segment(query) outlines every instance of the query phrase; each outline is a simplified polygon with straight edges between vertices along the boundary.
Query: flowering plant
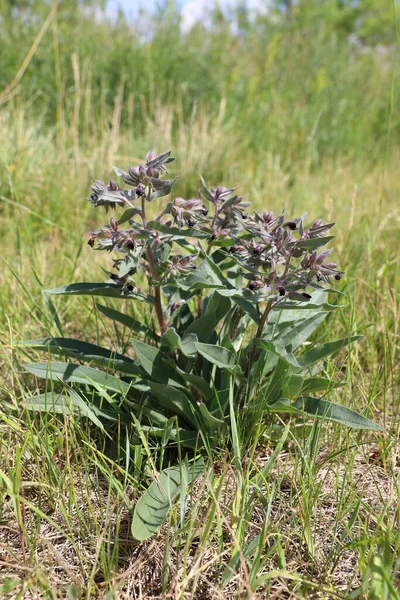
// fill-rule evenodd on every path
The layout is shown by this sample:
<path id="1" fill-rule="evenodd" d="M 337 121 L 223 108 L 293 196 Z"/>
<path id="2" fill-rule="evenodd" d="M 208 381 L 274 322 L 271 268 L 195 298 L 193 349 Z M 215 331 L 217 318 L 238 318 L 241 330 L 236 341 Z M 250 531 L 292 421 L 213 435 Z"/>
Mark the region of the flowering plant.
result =
<path id="1" fill-rule="evenodd" d="M 120 217 L 112 216 L 106 225 L 91 233 L 88 243 L 93 249 L 117 253 L 106 282 L 70 284 L 48 291 L 52 294 L 82 294 L 132 300 L 143 304 L 142 322 L 105 304 L 96 305 L 102 315 L 126 326 L 132 331 L 133 358 L 93 344 L 67 338 L 48 338 L 24 342 L 31 347 L 108 368 L 104 370 L 71 362 L 34 363 L 26 366 L 28 371 L 49 381 L 62 382 L 63 388 L 56 394 L 53 388 L 27 403 L 36 410 L 78 411 L 103 428 L 108 421 L 130 425 L 165 444 L 184 446 L 193 450 L 208 450 L 231 441 L 237 445 L 237 422 L 242 423 L 243 444 L 249 441 L 254 428 L 268 413 L 283 412 L 332 420 L 357 428 L 378 428 L 369 419 L 344 406 L 330 402 L 326 396 L 335 384 L 320 374 L 324 359 L 358 337 L 347 338 L 301 350 L 303 344 L 335 306 L 324 301 L 331 282 L 342 278 L 342 273 L 330 259 L 331 250 L 321 250 L 333 239 L 328 234 L 334 224 L 319 219 L 306 226 L 306 215 L 288 220 L 283 213 L 276 216 L 270 211 L 249 213 L 250 203 L 233 189 L 209 187 L 202 178 L 198 196 L 188 200 L 178 197 L 166 202 L 156 216 L 149 218 L 149 205 L 157 199 L 169 195 L 177 178 L 165 179 L 167 166 L 174 160 L 168 152 L 158 156 L 150 153 L 144 165 L 124 170 L 113 168 L 128 189 L 124 189 L 113 179 L 107 184 L 95 180 L 89 200 L 95 206 L 108 210 L 125 209 Z M 145 499 L 138 511 L 144 510 L 147 516 L 134 522 L 135 537 L 146 537 L 158 528 L 159 519 L 150 519 L 151 505 Z M 201 471 L 198 461 L 191 472 L 193 478 Z M 160 500 L 166 500 L 159 486 Z"/>

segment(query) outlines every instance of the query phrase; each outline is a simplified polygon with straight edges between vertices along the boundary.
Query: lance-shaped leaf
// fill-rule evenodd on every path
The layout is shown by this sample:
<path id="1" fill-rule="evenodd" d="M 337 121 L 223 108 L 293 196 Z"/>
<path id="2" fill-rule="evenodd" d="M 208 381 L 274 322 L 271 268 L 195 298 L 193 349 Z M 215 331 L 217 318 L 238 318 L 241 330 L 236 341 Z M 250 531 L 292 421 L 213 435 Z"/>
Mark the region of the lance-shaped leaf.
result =
<path id="1" fill-rule="evenodd" d="M 236 356 L 228 349 L 218 345 L 201 343 L 200 342 L 195 344 L 198 352 L 211 363 L 222 369 L 227 369 L 231 370 L 235 368 L 237 361 Z"/>
<path id="2" fill-rule="evenodd" d="M 108 297 L 121 298 L 121 299 L 132 298 L 143 301 L 154 303 L 154 298 L 152 297 L 137 291 L 125 291 L 123 287 L 107 283 L 99 283 L 79 282 L 81 283 L 69 284 L 48 290 L 45 290 L 46 293 L 56 295 L 84 295 Z"/>
<path id="3" fill-rule="evenodd" d="M 152 378 L 161 383 L 167 384 L 171 384 L 175 386 L 184 387 L 184 383 L 179 375 L 172 365 L 172 361 L 163 353 L 152 346 L 137 340 L 132 339 L 131 342 L 134 349 L 137 355 L 138 360 L 144 369 Z"/>
<path id="4" fill-rule="evenodd" d="M 25 370 L 38 377 L 44 379 L 74 383 L 80 383 L 90 385 L 95 382 L 106 389 L 116 392 L 122 393 L 126 393 L 130 390 L 130 385 L 122 381 L 116 377 L 99 370 L 93 368 L 70 363 L 48 362 L 40 362 L 24 365 Z"/>
<path id="5" fill-rule="evenodd" d="M 357 335 L 349 338 L 344 338 L 333 342 L 329 342 L 315 347 L 298 357 L 298 362 L 301 367 L 308 367 L 322 359 L 337 352 L 344 347 L 356 340 L 361 339 L 362 336 Z"/>
<path id="6" fill-rule="evenodd" d="M 225 286 L 223 281 L 218 277 L 210 266 L 207 261 L 203 261 L 195 271 L 191 273 L 184 279 L 180 281 L 180 288 L 184 290 L 189 290 L 213 288 L 224 288 Z"/>
<path id="7" fill-rule="evenodd" d="M 281 412 L 304 413 L 312 417 L 332 421 L 357 429 L 378 430 L 382 430 L 382 427 L 355 411 L 344 406 L 326 400 L 308 396 L 298 398 L 294 403 L 287 399 L 283 399 L 272 405 L 270 409 L 275 412 Z"/>
<path id="8" fill-rule="evenodd" d="M 175 178 L 170 180 L 155 178 L 151 178 L 151 183 L 152 187 L 156 194 L 156 197 L 160 197 L 168 195 L 171 191 L 173 186 L 179 177 L 175 177 Z"/>
<path id="9" fill-rule="evenodd" d="M 116 370 L 135 375 L 143 376 L 144 372 L 138 364 L 132 359 L 123 355 L 101 347 L 97 345 L 69 338 L 41 338 L 43 339 L 30 340 L 18 342 L 16 346 L 26 346 L 36 350 L 45 351 L 62 356 L 75 358 L 85 361 L 91 361 L 99 365 L 105 366 L 111 369 Z"/>
<path id="10" fill-rule="evenodd" d="M 153 382 L 149 382 L 149 386 L 154 395 L 162 406 L 174 416 L 177 415 L 185 420 L 196 428 L 198 427 L 198 423 L 196 419 L 194 410 L 188 398 L 184 392 L 172 386 Z"/>
<path id="11" fill-rule="evenodd" d="M 196 229 L 190 228 L 186 228 L 170 227 L 164 224 L 157 221 L 149 221 L 148 226 L 150 229 L 159 231 L 162 233 L 173 236 L 175 238 L 181 239 L 182 238 L 191 238 L 206 239 L 210 238 L 211 234 L 210 232 L 203 231 Z"/>
<path id="12" fill-rule="evenodd" d="M 186 492 L 187 487 L 199 477 L 204 471 L 204 459 L 200 457 L 191 463 L 183 463 L 166 469 L 160 473 L 147 490 L 140 498 L 135 507 L 132 525 L 132 534 L 135 539 L 141 541 L 148 539 L 158 531 L 166 518 L 170 508 L 180 493 Z"/>
<path id="13" fill-rule="evenodd" d="M 154 168 L 156 169 L 161 166 L 168 163 L 172 162 L 176 159 L 175 158 L 170 156 L 171 155 L 171 151 L 170 151 L 163 153 L 160 155 L 151 160 L 146 162 L 146 167 Z"/>
<path id="14" fill-rule="evenodd" d="M 132 330 L 143 335 L 148 338 L 153 340 L 159 342 L 159 336 L 150 328 L 144 324 L 129 316 L 116 310 L 106 306 L 97 303 L 96 306 L 101 313 L 105 316 L 113 320 L 122 324 Z"/>
<path id="15" fill-rule="evenodd" d="M 283 346 L 276 342 L 268 342 L 262 339 L 256 338 L 254 340 L 255 345 L 277 356 L 283 360 L 290 365 L 298 369 L 300 365 L 297 360 L 292 354 L 287 352 Z"/>
<path id="16" fill-rule="evenodd" d="M 297 248 L 308 250 L 314 250 L 325 245 L 333 239 L 334 239 L 334 236 L 328 236 L 326 237 L 321 237 L 298 241 L 288 244 L 289 247 L 294 246 Z"/>

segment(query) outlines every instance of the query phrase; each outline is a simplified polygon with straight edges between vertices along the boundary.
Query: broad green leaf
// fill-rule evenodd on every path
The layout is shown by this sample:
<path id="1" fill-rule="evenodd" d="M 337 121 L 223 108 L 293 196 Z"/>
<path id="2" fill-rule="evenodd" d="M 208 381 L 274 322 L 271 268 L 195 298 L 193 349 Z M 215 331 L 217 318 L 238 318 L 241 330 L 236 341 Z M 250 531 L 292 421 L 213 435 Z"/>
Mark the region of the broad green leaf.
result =
<path id="1" fill-rule="evenodd" d="M 296 350 L 300 345 L 304 343 L 317 328 L 322 321 L 326 318 L 326 313 L 320 312 L 305 319 L 296 320 L 290 323 L 287 323 L 274 339 L 274 342 L 278 343 L 285 348 L 290 347 L 292 351 Z"/>
<path id="2" fill-rule="evenodd" d="M 289 364 L 285 361 L 279 358 L 276 366 L 270 378 L 269 379 L 269 383 L 264 395 L 263 399 L 265 403 L 269 405 L 272 404 L 282 397 L 281 391 L 286 382 L 291 368 Z"/>
<path id="3" fill-rule="evenodd" d="M 74 358 L 84 361 L 93 362 L 111 369 L 134 375 L 143 376 L 143 371 L 140 366 L 133 360 L 128 357 L 93 344 L 69 338 L 42 338 L 42 339 L 22 341 L 15 344 L 18 346 L 27 346 L 36 350 L 47 351 L 53 354 Z"/>
<path id="4" fill-rule="evenodd" d="M 288 412 L 294 412 L 305 413 L 310 416 L 336 422 L 354 428 L 359 429 L 382 430 L 380 426 L 357 412 L 346 407 L 329 401 L 308 396 L 300 398 L 293 402 L 286 400 L 281 400 L 275 405 L 271 406 L 271 410 L 284 411 L 286 406 Z"/>
<path id="5" fill-rule="evenodd" d="M 194 411 L 188 398 L 184 392 L 166 384 L 162 384 L 153 382 L 149 382 L 149 386 L 152 392 L 160 403 L 164 407 L 173 415 L 177 415 L 193 425 L 197 428 L 198 424 L 194 414 Z"/>
<path id="6" fill-rule="evenodd" d="M 276 342 L 268 342 L 262 339 L 256 338 L 254 340 L 254 344 L 265 350 L 274 354 L 289 364 L 294 367 L 299 368 L 298 362 L 294 356 L 286 351 L 285 348 Z"/>
<path id="7" fill-rule="evenodd" d="M 186 329 L 186 335 L 192 334 L 196 334 L 199 342 L 207 342 L 211 337 L 220 319 L 219 320 L 218 316 L 216 312 L 210 312 L 193 321 Z"/>
<path id="8" fill-rule="evenodd" d="M 231 298 L 240 308 L 244 312 L 249 315 L 252 320 L 258 325 L 260 318 L 260 312 L 258 306 L 250 302 L 246 299 L 238 295 L 236 295 Z"/>
<path id="9" fill-rule="evenodd" d="M 207 344 L 198 342 L 196 345 L 197 351 L 205 358 L 210 362 L 214 364 L 220 368 L 232 369 L 236 366 L 237 360 L 235 355 L 231 351 L 224 347 L 212 344 Z"/>
<path id="10" fill-rule="evenodd" d="M 55 392 L 49 392 L 33 396 L 23 401 L 22 405 L 28 409 L 37 412 L 53 412 L 59 414 L 69 415 L 73 413 L 78 413 L 91 419 L 97 425 L 103 429 L 102 423 L 97 419 L 100 417 L 115 422 L 120 422 L 127 425 L 131 424 L 131 418 L 127 415 L 119 412 L 102 409 L 100 409 L 92 403 L 89 407 L 88 401 L 84 402 L 86 408 L 82 409 L 82 405 L 73 400 L 75 399 L 65 394 L 59 394 Z M 90 407 L 90 417 L 87 411 Z M 70 393 L 74 390 L 69 390 Z"/>
<path id="11" fill-rule="evenodd" d="M 154 303 L 154 298 L 136 291 L 124 292 L 122 286 L 105 283 L 90 283 L 83 282 L 79 283 L 69 284 L 49 290 L 45 290 L 46 293 L 56 295 L 84 295 L 108 297 L 120 298 L 124 299 L 129 298 L 134 298 L 138 300 Z"/>
<path id="12" fill-rule="evenodd" d="M 209 400 L 214 396 L 213 392 L 211 388 L 205 379 L 200 376 L 191 373 L 187 373 L 178 368 L 178 371 L 182 378 L 200 393 L 203 399 Z"/>
<path id="13" fill-rule="evenodd" d="M 198 341 L 197 335 L 193 333 L 189 333 L 185 335 L 182 339 L 176 331 L 175 328 L 171 327 L 167 331 L 161 338 L 161 349 L 168 351 L 178 349 L 186 356 L 189 357 L 193 356 L 197 351 L 194 343 Z"/>
<path id="14" fill-rule="evenodd" d="M 167 351 L 179 348 L 181 338 L 173 327 L 170 327 L 162 336 L 160 342 L 162 350 L 166 349 Z"/>
<path id="15" fill-rule="evenodd" d="M 174 368 L 171 365 L 171 360 L 169 360 L 167 356 L 156 348 L 145 343 L 132 339 L 131 342 L 140 363 L 146 372 L 158 382 L 166 384 L 172 383 L 173 385 L 183 387 L 183 383 L 181 378 Z"/>
<path id="16" fill-rule="evenodd" d="M 189 290 L 211 288 L 225 288 L 224 284 L 217 276 L 214 271 L 210 266 L 207 261 L 204 260 L 195 271 L 191 273 L 184 279 L 180 281 L 180 287 L 184 290 Z"/>
<path id="17" fill-rule="evenodd" d="M 303 388 L 304 381 L 304 377 L 296 374 L 289 374 L 287 380 L 284 384 L 281 391 L 281 395 L 285 398 L 292 399 L 298 396 L 301 392 Z"/>
<path id="18" fill-rule="evenodd" d="M 142 334 L 146 337 L 155 341 L 159 342 L 159 336 L 150 328 L 144 324 L 129 316 L 116 310 L 106 306 L 96 303 L 96 306 L 101 313 L 105 316 L 124 325 L 130 329 L 138 333 Z"/>
<path id="19" fill-rule="evenodd" d="M 186 492 L 186 487 L 196 480 L 204 471 L 204 461 L 201 456 L 191 463 L 184 463 L 163 470 L 152 483 L 148 489 L 140 498 L 135 507 L 132 525 L 132 534 L 135 539 L 141 541 L 148 539 L 158 531 L 166 518 L 169 510 L 175 500 L 181 492 Z"/>
<path id="20" fill-rule="evenodd" d="M 333 342 L 329 342 L 315 347 L 301 355 L 298 359 L 299 365 L 304 368 L 310 366 L 316 362 L 323 359 L 328 356 L 337 352 L 342 348 L 346 346 L 356 340 L 361 339 L 362 336 L 355 335 L 350 338 L 344 338 Z"/>
<path id="21" fill-rule="evenodd" d="M 335 383 L 328 379 L 320 377 L 311 377 L 304 380 L 301 390 L 301 395 L 308 395 L 308 394 L 322 391 L 327 390 L 331 390 L 341 384 L 339 383 Z"/>
<path id="22" fill-rule="evenodd" d="M 93 381 L 106 389 L 120 393 L 126 393 L 130 390 L 130 385 L 122 381 L 116 377 L 99 370 L 89 367 L 74 364 L 66 362 L 40 362 L 38 363 L 32 363 L 24 366 L 25 370 L 38 377 L 44 379 L 74 383 L 80 383 L 88 385 Z"/>

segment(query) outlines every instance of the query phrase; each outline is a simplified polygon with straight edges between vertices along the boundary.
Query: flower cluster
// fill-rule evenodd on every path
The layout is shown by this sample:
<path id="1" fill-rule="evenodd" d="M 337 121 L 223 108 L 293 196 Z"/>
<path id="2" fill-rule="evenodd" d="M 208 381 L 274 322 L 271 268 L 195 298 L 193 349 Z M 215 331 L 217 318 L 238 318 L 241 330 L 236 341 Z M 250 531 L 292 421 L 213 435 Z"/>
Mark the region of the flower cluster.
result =
<path id="1" fill-rule="evenodd" d="M 147 221 L 145 205 L 156 198 L 169 194 L 177 178 L 161 179 L 168 172 L 166 165 L 174 160 L 168 152 L 157 156 L 150 152 L 144 165 L 128 168 L 127 172 L 115 167 L 115 171 L 132 190 L 124 190 L 112 179 L 107 186 L 96 179 L 89 200 L 96 206 L 114 207 L 124 206 L 128 209 L 119 222 L 111 217 L 109 224 L 92 233 L 88 243 L 93 248 L 97 240 L 97 249 L 122 252 L 127 258 L 114 261 L 114 266 L 120 273 L 112 279 L 123 281 L 125 286 L 130 276 L 141 270 L 147 275 L 151 284 L 163 285 L 168 282 L 178 282 L 187 276 L 206 255 L 213 258 L 213 248 L 223 255 L 222 268 L 235 269 L 240 278 L 245 280 L 248 293 L 261 300 L 273 297 L 279 302 L 285 297 L 303 302 L 311 297 L 305 291 L 310 285 L 341 278 L 342 274 L 335 263 L 328 261 L 331 250 L 317 251 L 332 238 L 324 236 L 334 224 L 324 224 L 320 218 L 305 228 L 306 214 L 288 221 L 282 213 L 275 217 L 272 211 L 256 212 L 251 216 L 247 210 L 251 203 L 235 193 L 235 188 L 208 187 L 203 179 L 199 197 L 186 200 L 178 196 L 166 204 L 153 221 Z M 130 227 L 122 230 L 121 225 L 127 221 Z M 134 220 L 139 215 L 140 221 Z"/>

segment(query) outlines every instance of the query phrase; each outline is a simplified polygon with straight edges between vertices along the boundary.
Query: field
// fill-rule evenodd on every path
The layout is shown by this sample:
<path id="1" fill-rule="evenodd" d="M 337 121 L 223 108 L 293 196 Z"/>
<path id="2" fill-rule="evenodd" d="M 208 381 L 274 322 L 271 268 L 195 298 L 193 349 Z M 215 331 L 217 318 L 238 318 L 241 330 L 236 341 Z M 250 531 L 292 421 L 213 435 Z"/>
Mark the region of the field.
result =
<path id="1" fill-rule="evenodd" d="M 148 36 L 138 37 L 122 19 L 117 25 L 93 20 L 69 2 L 53 12 L 41 41 L 36 37 L 50 7 L 38 3 L 36 20 L 24 20 L 21 8 L 20 26 L 26 29 L 23 44 L 17 44 L 17 26 L 3 8 L 8 35 L 2 50 L 1 88 L 7 88 L 28 53 L 27 68 L 9 92 L 0 95 L 0 300 L 0 589 L 2 598 L 185 598 L 202 599 L 255 598 L 400 598 L 399 324 L 400 320 L 399 83 L 398 44 L 351 43 L 335 12 L 305 4 L 296 21 L 243 23 L 240 35 L 233 32 L 221 16 L 205 31 L 199 26 L 186 36 L 179 35 L 179 21 L 167 10 L 147 21 Z M 61 334 L 101 344 L 120 352 L 129 342 L 129 330 L 116 330 L 96 312 L 92 298 L 54 298 L 51 303 L 43 290 L 74 281 L 103 281 L 104 256 L 87 247 L 88 233 L 103 224 L 102 216 L 86 201 L 93 177 L 107 181 L 112 175 L 112 165 L 139 165 L 149 150 L 174 152 L 179 179 L 174 194 L 195 197 L 201 174 L 213 185 L 235 186 L 261 209 L 335 221 L 334 257 L 346 274 L 341 281 L 343 310 L 332 313 L 312 338 L 317 342 L 359 334 L 364 337 L 326 363 L 326 376 L 342 380 L 330 399 L 361 412 L 384 427 L 381 432 L 358 432 L 339 425 L 293 419 L 283 440 L 286 422 L 277 417 L 253 432 L 239 432 L 252 441 L 239 464 L 228 450 L 220 451 L 185 501 L 175 506 L 158 536 L 148 542 L 136 543 L 129 534 L 132 508 L 155 468 L 161 468 L 163 453 L 142 444 L 122 428 L 112 441 L 101 435 L 84 418 L 28 412 L 22 401 L 39 389 L 40 382 L 25 372 L 22 364 L 40 359 L 38 353 L 14 347 L 17 341 Z M 68 24 L 61 11 L 68 11 L 79 23 L 78 34 Z M 234 550 L 239 551 L 230 577 L 223 574 Z M 254 489 L 254 477 L 263 469 L 262 493 Z"/>

